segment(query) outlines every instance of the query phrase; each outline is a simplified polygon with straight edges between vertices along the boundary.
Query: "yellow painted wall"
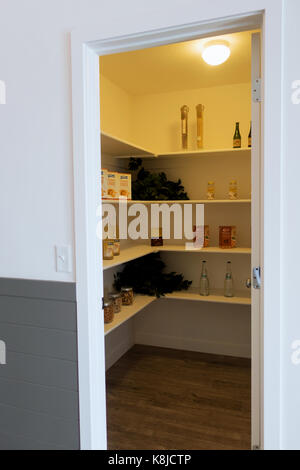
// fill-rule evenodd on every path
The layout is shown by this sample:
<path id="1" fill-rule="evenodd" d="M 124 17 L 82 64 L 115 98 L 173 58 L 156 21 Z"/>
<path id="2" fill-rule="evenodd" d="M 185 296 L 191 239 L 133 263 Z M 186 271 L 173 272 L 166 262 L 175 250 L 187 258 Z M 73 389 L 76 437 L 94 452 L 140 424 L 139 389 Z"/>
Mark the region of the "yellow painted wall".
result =
<path id="1" fill-rule="evenodd" d="M 181 124 L 180 107 L 185 104 L 189 106 L 189 150 L 196 150 L 196 105 L 200 103 L 205 104 L 204 121 L 204 147 L 209 148 L 231 148 L 236 120 L 241 122 L 242 146 L 247 146 L 247 141 L 251 118 L 251 83 L 176 92 L 133 97 L 133 135 L 136 143 L 145 147 L 150 148 L 159 153 L 181 150 Z"/>
<path id="2" fill-rule="evenodd" d="M 236 120 L 241 122 L 242 146 L 247 146 L 247 139 L 249 131 L 251 116 L 251 84 L 240 84 L 167 93 L 132 96 L 110 81 L 105 76 L 101 75 L 100 83 L 101 113 L 101 128 L 104 132 L 152 150 L 157 153 L 161 153 L 181 150 L 181 132 L 180 109 L 183 104 L 189 105 L 189 150 L 196 150 L 196 105 L 200 103 L 205 105 L 204 120 L 204 148 L 231 148 Z"/>
<path id="3" fill-rule="evenodd" d="M 131 96 L 104 76 L 101 74 L 100 81 L 100 108 L 101 130 L 106 133 L 120 138 L 124 140 L 131 141 L 133 140 L 132 131 L 132 116 L 133 112 L 132 107 L 133 104 Z"/>

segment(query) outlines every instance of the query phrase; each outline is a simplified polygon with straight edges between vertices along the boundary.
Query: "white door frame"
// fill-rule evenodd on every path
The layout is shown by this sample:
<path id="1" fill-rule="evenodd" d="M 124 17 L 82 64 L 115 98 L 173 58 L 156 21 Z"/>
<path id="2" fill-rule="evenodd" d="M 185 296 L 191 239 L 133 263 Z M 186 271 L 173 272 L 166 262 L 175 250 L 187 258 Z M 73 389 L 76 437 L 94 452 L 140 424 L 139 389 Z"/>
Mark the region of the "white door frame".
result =
<path id="1" fill-rule="evenodd" d="M 101 306 L 102 290 L 102 246 L 96 235 L 96 229 L 100 219 L 96 217 L 100 199 L 100 119 L 99 86 L 99 56 L 114 53 L 150 47 L 219 34 L 257 28 L 263 18 L 263 72 L 265 83 L 262 124 L 265 137 L 262 148 L 262 159 L 264 167 L 264 198 L 265 210 L 262 229 L 267 242 L 264 247 L 264 271 L 265 275 L 263 313 L 264 332 L 261 332 L 263 348 L 261 354 L 262 381 L 265 399 L 262 417 L 265 448 L 280 449 L 280 385 L 279 350 L 280 340 L 280 281 L 279 276 L 281 261 L 280 248 L 281 234 L 279 229 L 281 204 L 281 139 L 282 129 L 280 112 L 282 92 L 281 87 L 282 60 L 280 54 L 272 59 L 269 53 L 279 39 L 281 45 L 281 29 L 269 28 L 265 35 L 265 25 L 270 26 L 273 16 L 266 11 L 249 13 L 235 17 L 197 23 L 121 37 L 102 36 L 101 31 L 79 31 L 72 33 L 72 81 L 73 115 L 74 178 L 77 301 L 79 396 L 81 449 L 106 449 L 106 412 L 104 334 Z"/>
<path id="2" fill-rule="evenodd" d="M 261 331 L 263 331 L 262 315 L 263 309 L 263 289 L 255 289 L 252 284 L 251 317 L 251 359 L 252 363 L 251 372 L 251 407 L 254 412 L 251 417 L 252 441 L 252 448 L 263 448 L 263 433 L 262 404 L 263 391 L 261 387 L 263 382 L 262 377 L 262 360 L 261 362 L 263 348 Z M 261 179 L 263 172 L 261 153 L 261 103 L 256 101 L 252 98 L 252 138 L 251 161 L 252 196 L 251 199 L 251 222 L 252 232 L 251 236 L 252 242 L 251 266 L 252 274 L 254 268 L 261 267 L 261 273 L 264 270 L 262 252 L 263 254 L 263 234 L 261 229 L 263 225 L 262 215 L 263 199 L 262 201 L 263 188 Z M 253 89 L 256 80 L 261 77 L 261 37 L 260 33 L 254 33 L 252 36 L 251 46 L 252 50 L 251 55 L 251 79 Z"/>

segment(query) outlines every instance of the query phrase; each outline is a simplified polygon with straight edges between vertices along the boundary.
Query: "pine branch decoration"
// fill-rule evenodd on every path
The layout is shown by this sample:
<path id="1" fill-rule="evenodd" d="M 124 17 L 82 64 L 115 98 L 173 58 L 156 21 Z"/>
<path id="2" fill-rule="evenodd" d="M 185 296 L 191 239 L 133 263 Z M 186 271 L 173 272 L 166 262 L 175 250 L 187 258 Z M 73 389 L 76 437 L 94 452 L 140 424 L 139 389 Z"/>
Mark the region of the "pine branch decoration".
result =
<path id="1" fill-rule="evenodd" d="M 142 160 L 131 158 L 129 164 L 129 170 L 133 171 L 137 171 L 137 175 L 136 179 L 132 184 L 132 196 L 133 200 L 153 200 L 153 201 L 157 200 L 162 201 L 189 200 L 189 199 L 181 180 L 173 181 L 168 180 L 166 173 L 162 172 L 158 173 L 154 173 L 147 170 L 142 166 Z"/>
<path id="2" fill-rule="evenodd" d="M 133 288 L 134 292 L 159 298 L 169 293 L 176 291 L 188 290 L 192 283 L 192 281 L 184 280 L 184 275 L 173 272 L 168 273 L 164 272 L 166 266 L 162 260 L 159 253 L 154 253 L 141 258 L 127 263 L 122 271 L 114 275 L 115 279 L 114 286 L 119 292 L 123 286 L 129 286 Z"/>

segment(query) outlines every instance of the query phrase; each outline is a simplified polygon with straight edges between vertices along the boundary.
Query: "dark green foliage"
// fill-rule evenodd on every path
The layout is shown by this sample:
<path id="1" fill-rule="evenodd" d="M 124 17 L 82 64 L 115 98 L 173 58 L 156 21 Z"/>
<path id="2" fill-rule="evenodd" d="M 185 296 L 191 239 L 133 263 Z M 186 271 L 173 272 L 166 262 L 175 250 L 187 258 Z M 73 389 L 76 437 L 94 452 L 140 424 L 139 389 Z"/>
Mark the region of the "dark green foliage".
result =
<path id="1" fill-rule="evenodd" d="M 141 167 L 142 163 L 142 159 L 137 159 L 131 158 L 129 164 L 129 170 L 138 171 L 136 179 L 132 184 L 132 200 L 163 200 L 169 200 L 189 200 L 188 194 L 184 191 L 184 187 L 180 179 L 176 182 L 170 181 L 167 179 L 167 175 L 163 172 L 159 173 L 155 173 L 148 171 L 143 167 Z"/>
<path id="2" fill-rule="evenodd" d="M 193 282 L 185 280 L 182 274 L 178 274 L 174 272 L 168 273 L 164 273 L 165 264 L 161 259 L 159 253 L 154 253 L 130 262 L 126 264 L 122 272 L 116 273 L 115 278 L 114 286 L 119 292 L 122 287 L 129 286 L 133 288 L 135 293 L 159 297 L 175 291 L 187 290 Z"/>

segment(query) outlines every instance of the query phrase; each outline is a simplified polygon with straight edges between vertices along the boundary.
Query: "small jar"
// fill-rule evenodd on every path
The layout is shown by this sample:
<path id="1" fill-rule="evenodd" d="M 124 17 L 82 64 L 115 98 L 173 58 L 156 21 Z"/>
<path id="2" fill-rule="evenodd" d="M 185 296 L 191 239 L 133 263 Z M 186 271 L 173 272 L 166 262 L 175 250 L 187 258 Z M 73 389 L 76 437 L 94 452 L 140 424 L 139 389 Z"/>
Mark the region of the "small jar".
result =
<path id="1" fill-rule="evenodd" d="M 103 243 L 103 259 L 106 260 L 112 260 L 114 257 L 114 241 L 112 240 L 104 240 Z"/>
<path id="2" fill-rule="evenodd" d="M 207 199 L 210 200 L 214 200 L 215 198 L 215 183 L 213 181 L 209 181 L 207 187 Z"/>
<path id="3" fill-rule="evenodd" d="M 110 300 L 106 300 L 108 301 L 104 301 L 104 322 L 106 323 L 110 323 L 113 321 L 114 317 L 114 309 L 113 302 Z"/>
<path id="4" fill-rule="evenodd" d="M 160 228 L 158 229 L 152 229 L 151 244 L 152 247 L 158 247 L 163 246 L 163 236 L 162 229 Z"/>
<path id="5" fill-rule="evenodd" d="M 118 239 L 114 239 L 113 255 L 115 256 L 119 256 L 120 254 L 120 239 L 116 238 Z"/>
<path id="6" fill-rule="evenodd" d="M 229 186 L 229 199 L 232 200 L 236 200 L 238 198 L 237 181 L 235 180 L 231 180 Z"/>
<path id="7" fill-rule="evenodd" d="M 134 296 L 133 289 L 130 287 L 125 287 L 121 289 L 122 303 L 124 305 L 129 306 L 133 304 L 134 300 Z"/>
<path id="8" fill-rule="evenodd" d="M 219 247 L 222 249 L 231 249 L 236 248 L 236 226 L 220 226 L 219 229 Z"/>
<path id="9" fill-rule="evenodd" d="M 122 306 L 122 295 L 119 293 L 115 293 L 113 292 L 109 294 L 109 299 L 113 304 L 114 314 L 117 314 L 121 312 Z"/>

